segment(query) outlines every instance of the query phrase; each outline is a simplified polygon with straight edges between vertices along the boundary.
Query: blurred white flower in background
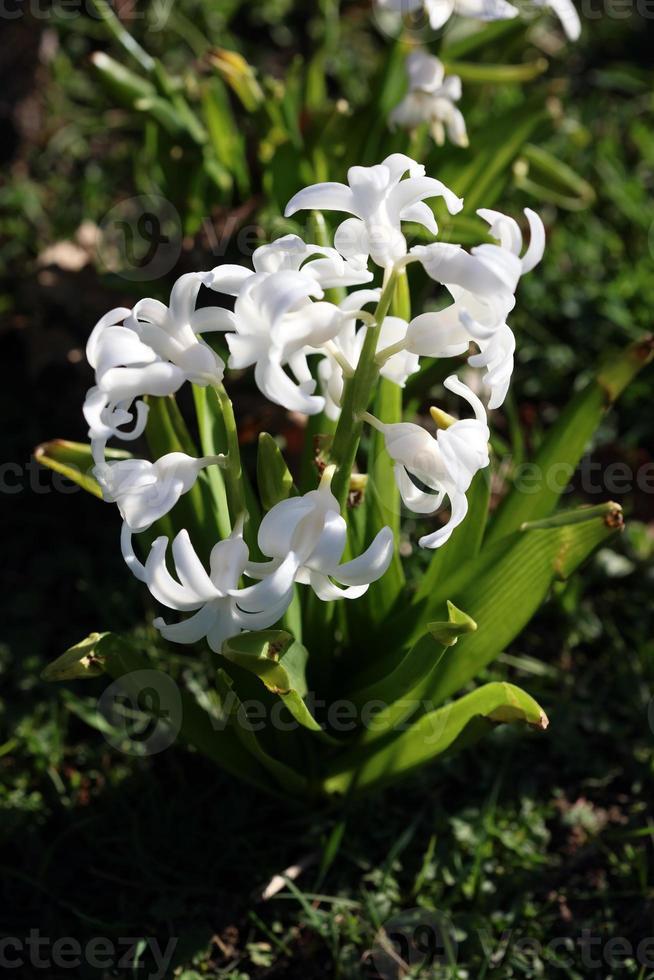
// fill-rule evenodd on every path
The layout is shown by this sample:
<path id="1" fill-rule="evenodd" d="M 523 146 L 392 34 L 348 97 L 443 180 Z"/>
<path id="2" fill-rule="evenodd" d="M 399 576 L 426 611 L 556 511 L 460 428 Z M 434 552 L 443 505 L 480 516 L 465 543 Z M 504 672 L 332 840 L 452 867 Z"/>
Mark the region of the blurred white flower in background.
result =
<path id="1" fill-rule="evenodd" d="M 439 59 L 423 51 L 415 50 L 406 58 L 406 69 L 409 81 L 409 92 L 389 115 L 389 125 L 393 128 L 400 127 L 411 130 L 427 122 L 432 136 L 438 145 L 444 145 L 446 131 L 450 142 L 463 148 L 469 145 L 464 117 L 455 104 L 461 99 L 462 92 L 461 79 L 456 74 L 446 77 L 443 64 Z"/>

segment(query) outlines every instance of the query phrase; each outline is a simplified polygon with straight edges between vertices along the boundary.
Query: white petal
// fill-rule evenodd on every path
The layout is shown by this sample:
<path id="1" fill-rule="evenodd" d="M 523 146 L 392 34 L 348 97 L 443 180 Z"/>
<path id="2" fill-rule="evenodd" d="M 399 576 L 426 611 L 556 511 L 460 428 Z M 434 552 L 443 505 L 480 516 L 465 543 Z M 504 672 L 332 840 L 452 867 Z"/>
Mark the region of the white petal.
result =
<path id="1" fill-rule="evenodd" d="M 368 589 L 368 585 L 351 586 L 345 589 L 340 588 L 331 582 L 327 576 L 317 572 L 312 571 L 310 574 L 310 586 L 318 597 L 323 601 L 331 602 L 341 599 L 355 599 L 361 597 Z"/>
<path id="2" fill-rule="evenodd" d="M 119 325 L 129 316 L 131 311 L 126 308 L 115 308 L 110 311 L 99 320 L 93 329 L 88 339 L 86 347 L 86 354 L 87 360 L 91 367 L 95 368 L 97 365 L 98 345 L 107 327 Z"/>
<path id="3" fill-rule="evenodd" d="M 304 497 L 293 497 L 278 503 L 266 514 L 261 522 L 258 533 L 258 542 L 261 552 L 265 555 L 275 558 L 286 558 L 291 548 L 292 540 L 298 525 L 303 518 L 313 511 L 315 505 Z"/>
<path id="4" fill-rule="evenodd" d="M 228 295 L 237 296 L 245 282 L 255 274 L 252 271 L 238 265 L 227 264 L 214 268 L 207 276 L 207 280 L 206 284 L 213 290 Z"/>
<path id="5" fill-rule="evenodd" d="M 450 18 L 454 12 L 455 6 L 454 0 L 425 0 L 425 6 L 429 17 L 430 25 L 433 30 L 439 30 Z"/>
<path id="6" fill-rule="evenodd" d="M 201 333 L 221 331 L 229 331 L 235 329 L 235 316 L 233 312 L 219 307 L 206 307 L 195 311 L 192 315 L 190 321 L 190 326 L 195 333 Z"/>
<path id="7" fill-rule="evenodd" d="M 171 332 L 175 333 L 176 326 L 188 324 L 191 316 L 194 311 L 196 299 L 202 283 L 202 276 L 197 273 L 188 273 L 181 276 L 175 283 L 172 289 L 170 299 L 170 320 Z"/>
<path id="8" fill-rule="evenodd" d="M 298 566 L 297 556 L 291 552 L 284 560 L 277 570 L 258 583 L 239 590 L 233 590 L 229 593 L 235 600 L 239 610 L 248 613 L 263 613 L 272 608 L 278 609 L 279 603 L 291 602 L 293 587 Z"/>
<path id="9" fill-rule="evenodd" d="M 129 400 L 140 395 L 152 395 L 163 396 L 176 393 L 186 380 L 184 373 L 181 369 L 171 364 L 158 362 L 139 368 L 112 368 L 103 375 L 101 381 L 102 388 L 108 392 L 112 401 L 117 402 L 124 400 Z"/>
<path id="10" fill-rule="evenodd" d="M 571 0 L 548 0 L 544 5 L 550 8 L 556 15 L 559 19 L 569 40 L 574 41 L 579 39 L 581 32 L 581 23 L 578 12 Z"/>
<path id="11" fill-rule="evenodd" d="M 211 650 L 216 653 L 221 653 L 223 644 L 228 639 L 241 633 L 241 627 L 231 603 L 228 606 L 227 602 L 223 612 L 222 608 L 207 636 L 207 641 Z"/>
<path id="12" fill-rule="evenodd" d="M 478 209 L 477 214 L 490 225 L 490 235 L 499 240 L 501 245 L 517 256 L 521 254 L 523 241 L 520 228 L 516 220 L 498 211 L 490 209 Z"/>
<path id="13" fill-rule="evenodd" d="M 504 0 L 456 0 L 455 5 L 456 12 L 462 16 L 469 17 L 485 21 L 491 21 L 505 19 L 512 19 L 518 16 L 519 11 L 516 7 Z"/>
<path id="14" fill-rule="evenodd" d="M 444 387 L 463 398 L 468 402 L 473 409 L 476 419 L 486 425 L 487 423 L 487 417 L 486 412 L 482 403 L 478 397 L 466 384 L 459 380 L 456 375 L 450 375 L 443 383 Z"/>
<path id="15" fill-rule="evenodd" d="M 406 60 L 406 69 L 411 88 L 432 91 L 442 86 L 445 74 L 443 64 L 438 58 L 420 50 L 410 52 Z"/>
<path id="16" fill-rule="evenodd" d="M 160 537 L 153 542 L 145 567 L 146 583 L 153 596 L 164 605 L 180 611 L 188 611 L 196 609 L 203 604 L 204 600 L 198 597 L 195 593 L 179 584 L 170 574 L 166 566 L 165 560 L 168 543 L 168 537 Z"/>
<path id="17" fill-rule="evenodd" d="M 319 414 L 324 406 L 324 397 L 308 394 L 292 381 L 277 361 L 258 361 L 255 368 L 255 380 L 260 390 L 270 401 L 283 407 L 290 411 L 295 411 L 309 415 Z"/>
<path id="18" fill-rule="evenodd" d="M 540 263 L 544 253 L 546 241 L 545 231 L 543 223 L 538 214 L 527 207 L 524 212 L 528 220 L 530 227 L 530 242 L 528 248 L 522 257 L 522 268 L 523 274 L 530 272 L 534 267 Z"/>
<path id="19" fill-rule="evenodd" d="M 463 201 L 442 182 L 434 178 L 426 177 L 412 177 L 399 183 L 390 194 L 388 202 L 389 213 L 399 219 L 405 208 L 426 198 L 442 197 L 450 213 L 455 214 L 459 213 L 463 207 Z"/>
<path id="20" fill-rule="evenodd" d="M 200 599 L 206 601 L 218 597 L 220 593 L 205 570 L 194 549 L 187 531 L 182 529 L 173 541 L 172 550 L 178 576 L 183 586 L 189 594 L 193 593 Z"/>
<path id="21" fill-rule="evenodd" d="M 159 631 L 164 638 L 172 642 L 183 644 L 193 644 L 206 637 L 219 615 L 218 609 L 210 602 L 189 618 L 176 624 L 168 624 L 161 618 L 154 619 L 153 624 Z"/>
<path id="22" fill-rule="evenodd" d="M 387 526 L 380 530 L 371 544 L 360 556 L 335 568 L 331 573 L 335 579 L 346 585 L 360 585 L 369 584 L 376 581 L 382 577 L 388 569 L 393 555 L 394 539 L 392 530 Z"/>
<path id="23" fill-rule="evenodd" d="M 343 256 L 350 261 L 363 267 L 367 264 L 370 251 L 370 242 L 366 225 L 360 218 L 350 218 L 342 222 L 338 227 L 334 235 L 334 245 Z"/>
<path id="24" fill-rule="evenodd" d="M 225 594 L 238 586 L 239 580 L 246 568 L 249 552 L 241 534 L 234 530 L 228 539 L 218 542 L 212 550 L 210 557 L 211 580 L 218 589 Z"/>
<path id="25" fill-rule="evenodd" d="M 323 529 L 316 546 L 304 563 L 310 569 L 328 574 L 332 574 L 343 554 L 345 548 L 347 533 L 347 524 L 339 513 L 331 511 L 325 515 Z"/>
<path id="26" fill-rule="evenodd" d="M 438 225 L 432 210 L 425 202 L 418 202 L 404 208 L 400 216 L 401 220 L 417 223 L 425 227 L 435 235 L 438 235 Z"/>
<path id="27" fill-rule="evenodd" d="M 356 214 L 354 196 L 351 189 L 345 184 L 333 182 L 325 182 L 309 186 L 296 193 L 288 203 L 285 210 L 285 217 L 290 217 L 298 211 L 303 209 L 344 211 L 349 213 Z"/>
<path id="28" fill-rule="evenodd" d="M 442 546 L 450 537 L 455 528 L 462 523 L 467 514 L 468 508 L 468 504 L 465 494 L 455 494 L 450 496 L 451 506 L 451 514 L 447 523 L 441 528 L 432 534 L 423 536 L 419 540 L 420 547 L 434 549 Z"/>
<path id="29" fill-rule="evenodd" d="M 399 464 L 394 467 L 394 476 L 404 504 L 411 512 L 422 514 L 432 514 L 440 507 L 444 495 L 442 491 L 433 493 L 418 488 L 410 478 L 403 465 Z"/>
<path id="30" fill-rule="evenodd" d="M 122 555 L 127 565 L 130 570 L 138 580 L 145 583 L 147 579 L 145 566 L 139 561 L 134 552 L 132 542 L 132 533 L 127 525 L 124 523 L 121 530 L 121 539 L 120 539 Z"/>

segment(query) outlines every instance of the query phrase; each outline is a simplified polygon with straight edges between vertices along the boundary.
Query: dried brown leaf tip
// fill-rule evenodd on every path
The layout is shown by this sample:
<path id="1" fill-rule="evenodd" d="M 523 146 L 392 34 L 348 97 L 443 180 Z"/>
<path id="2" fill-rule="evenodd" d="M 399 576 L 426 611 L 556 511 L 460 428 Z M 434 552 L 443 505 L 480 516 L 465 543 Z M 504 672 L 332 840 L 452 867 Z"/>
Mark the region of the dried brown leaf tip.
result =
<path id="1" fill-rule="evenodd" d="M 604 519 L 606 526 L 613 529 L 623 530 L 625 525 L 623 512 L 621 506 L 617 504 L 613 504 Z"/>

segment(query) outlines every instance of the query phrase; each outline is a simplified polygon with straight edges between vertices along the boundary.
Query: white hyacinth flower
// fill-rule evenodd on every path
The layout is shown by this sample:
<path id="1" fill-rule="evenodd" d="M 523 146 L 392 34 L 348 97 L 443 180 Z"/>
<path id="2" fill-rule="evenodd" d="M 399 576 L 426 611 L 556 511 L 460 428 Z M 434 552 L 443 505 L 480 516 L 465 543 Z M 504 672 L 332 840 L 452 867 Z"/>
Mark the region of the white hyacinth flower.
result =
<path id="1" fill-rule="evenodd" d="M 308 244 L 297 235 L 289 234 L 256 249 L 252 256 L 253 270 L 231 264 L 216 267 L 210 274 L 210 279 L 207 283 L 213 290 L 236 297 L 241 291 L 246 282 L 256 274 L 301 271 L 325 289 L 358 285 L 370 282 L 373 276 L 365 264 L 356 264 L 347 260 L 334 248 Z"/>
<path id="2" fill-rule="evenodd" d="M 499 244 L 483 244 L 467 252 L 461 246 L 442 243 L 414 247 L 410 253 L 419 260 L 430 277 L 445 286 L 454 302 L 441 311 L 421 314 L 410 322 L 406 338 L 406 349 L 420 356 L 447 357 L 465 354 L 472 341 L 478 346 L 480 353 L 472 356 L 468 362 L 474 367 L 486 367 L 484 382 L 490 390 L 489 408 L 498 408 L 505 399 L 512 373 L 515 339 L 506 321 L 515 304 L 515 292 L 522 275 L 532 270 L 542 260 L 545 244 L 544 226 L 538 215 L 529 209 L 525 210 L 531 233 L 530 244 L 522 256 L 523 238 L 516 220 L 496 211 L 481 209 L 477 213 L 489 223 L 491 235 L 499 240 Z"/>
<path id="3" fill-rule="evenodd" d="M 129 528 L 124 524 L 121 542 L 125 560 L 135 575 L 147 585 L 154 598 L 164 606 L 180 612 L 194 612 L 191 617 L 172 626 L 159 617 L 153 623 L 164 638 L 176 643 L 192 644 L 206 637 L 210 649 L 218 654 L 225 640 L 243 631 L 270 628 L 281 616 L 285 610 L 266 601 L 264 582 L 259 585 L 259 599 L 249 590 L 239 590 L 238 586 L 247 564 L 249 552 L 242 535 L 243 524 L 239 521 L 228 539 L 217 543 L 211 551 L 208 574 L 194 549 L 186 530 L 181 530 L 173 540 L 172 549 L 177 579 L 170 574 L 166 565 L 168 537 L 155 539 L 144 566 L 134 555 Z M 244 612 L 239 606 L 239 596 L 246 593 L 253 612 Z"/>
<path id="4" fill-rule="evenodd" d="M 445 77 L 445 69 L 440 59 L 422 51 L 414 51 L 406 58 L 406 68 L 409 81 L 409 92 L 389 115 L 389 125 L 393 129 L 399 126 L 411 130 L 425 123 L 429 124 L 431 135 L 440 147 L 444 144 L 446 131 L 450 142 L 461 147 L 467 147 L 469 143 L 464 117 L 455 104 L 461 99 L 462 89 L 460 77 L 455 75 Z"/>
<path id="5" fill-rule="evenodd" d="M 248 564 L 247 575 L 265 580 L 239 594 L 239 607 L 247 612 L 256 610 L 260 602 L 262 585 L 268 586 L 267 599 L 282 605 L 291 603 L 294 582 L 309 585 L 320 599 L 327 601 L 358 598 L 366 592 L 370 584 L 382 577 L 389 567 L 393 552 L 393 534 L 389 527 L 381 529 L 365 553 L 340 565 L 346 543 L 347 525 L 340 513 L 338 502 L 330 490 L 331 479 L 335 468 L 331 466 L 325 470 L 318 489 L 299 497 L 290 498 L 275 505 L 264 517 L 259 528 L 258 543 L 263 554 L 272 558 L 270 562 Z M 337 587 L 332 578 L 346 587 Z"/>
<path id="6" fill-rule="evenodd" d="M 192 273 L 180 277 L 172 288 L 169 307 L 154 299 L 143 299 L 131 310 L 120 308 L 112 310 L 97 323 L 88 340 L 86 351 L 88 362 L 95 370 L 96 385 L 89 390 L 84 406 L 91 440 L 106 440 L 114 435 L 122 439 L 135 439 L 143 433 L 147 416 L 147 406 L 140 400 L 145 394 L 160 396 L 174 394 L 186 380 L 199 385 L 220 383 L 224 372 L 224 363 L 197 334 L 205 332 L 232 329 L 233 314 L 221 308 L 194 309 L 201 284 L 210 282 L 210 274 Z M 126 432 L 122 427 L 131 423 L 134 429 Z"/>
<path id="7" fill-rule="evenodd" d="M 92 470 L 103 492 L 105 502 L 116 503 L 124 521 L 132 533 L 143 532 L 172 509 L 183 494 L 191 490 L 201 470 L 214 463 L 223 464 L 225 457 L 215 456 L 196 459 L 179 452 L 173 452 L 162 457 L 154 463 L 141 459 L 129 459 L 117 461 L 101 462 Z"/>
<path id="8" fill-rule="evenodd" d="M 475 418 L 454 421 L 448 428 L 439 430 L 435 437 L 418 425 L 410 423 L 385 424 L 367 414 L 363 417 L 384 435 L 387 451 L 395 463 L 394 474 L 403 500 L 408 509 L 416 513 L 434 514 L 441 506 L 445 497 L 449 497 L 451 512 L 448 522 L 436 531 L 420 538 L 419 545 L 425 548 L 438 548 L 448 540 L 454 530 L 465 518 L 468 508 L 466 493 L 475 474 L 489 464 L 488 442 L 490 437 L 485 410 L 477 396 L 454 375 L 444 381 L 444 387 L 465 399 L 474 410 Z"/>
<path id="9" fill-rule="evenodd" d="M 296 194 L 287 205 L 285 213 L 288 217 L 303 209 L 334 210 L 354 215 L 339 226 L 334 237 L 334 244 L 338 251 L 356 266 L 364 267 L 369 257 L 378 265 L 386 269 L 407 254 L 407 243 L 401 229 L 401 222 L 409 221 L 423 225 L 435 235 L 438 229 L 433 212 L 424 202 L 426 198 L 443 197 L 450 213 L 455 214 L 461 210 L 463 202 L 439 180 L 425 176 L 425 168 L 407 156 L 397 153 L 389 156 L 381 164 L 370 167 L 351 167 L 348 171 L 348 184 L 333 182 L 319 183 L 305 188 Z"/>
<path id="10" fill-rule="evenodd" d="M 365 326 L 356 329 L 356 317 L 350 317 L 318 366 L 318 376 L 325 399 L 325 412 L 331 420 L 339 419 L 341 401 L 344 385 L 343 363 L 354 369 L 358 364 L 367 330 Z M 380 374 L 400 387 L 404 387 L 409 376 L 419 370 L 419 357 L 403 349 L 387 359 L 381 367 Z M 408 323 L 399 317 L 387 316 L 381 325 L 377 345 L 378 351 L 395 344 L 406 336 Z M 381 289 L 357 291 L 349 295 L 340 305 L 341 311 L 354 313 L 369 303 L 380 301 Z"/>
<path id="11" fill-rule="evenodd" d="M 512 19 L 518 16 L 520 10 L 506 0 L 374 0 L 381 9 L 393 11 L 405 15 L 412 14 L 420 10 L 424 10 L 432 29 L 439 30 L 446 24 L 453 15 L 484 21 Z M 569 40 L 577 41 L 581 33 L 581 21 L 572 0 L 532 0 L 534 7 L 551 9 L 558 18 Z"/>
<path id="12" fill-rule="evenodd" d="M 243 281 L 236 299 L 233 324 L 235 331 L 227 336 L 230 352 L 229 367 L 239 369 L 255 365 L 255 382 L 263 394 L 271 401 L 288 409 L 315 415 L 323 410 L 324 398 L 313 394 L 316 385 L 307 364 L 307 354 L 318 352 L 324 344 L 335 337 L 343 326 L 344 316 L 336 305 L 322 300 L 323 290 L 316 279 L 302 271 L 281 270 L 277 272 L 252 274 Z M 285 372 L 287 366 L 293 377 Z"/>
<path id="13" fill-rule="evenodd" d="M 485 21 L 511 19 L 517 16 L 519 12 L 517 8 L 505 0 L 375 0 L 380 8 L 397 12 L 404 15 L 424 9 L 432 29 L 438 30 L 445 25 L 454 14 L 464 17 Z"/>

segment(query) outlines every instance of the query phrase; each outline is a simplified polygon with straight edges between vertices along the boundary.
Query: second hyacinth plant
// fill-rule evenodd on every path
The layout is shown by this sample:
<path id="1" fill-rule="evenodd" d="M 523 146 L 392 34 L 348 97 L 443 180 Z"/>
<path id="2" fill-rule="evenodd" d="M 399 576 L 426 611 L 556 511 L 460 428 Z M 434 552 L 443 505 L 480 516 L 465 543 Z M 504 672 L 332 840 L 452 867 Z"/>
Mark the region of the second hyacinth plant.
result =
<path id="1" fill-rule="evenodd" d="M 520 633 L 557 579 L 565 579 L 622 525 L 621 509 L 612 503 L 555 514 L 559 496 L 545 477 L 528 495 L 512 489 L 490 518 L 493 412 L 502 406 L 510 389 L 516 340 L 509 323 L 521 277 L 536 270 L 547 244 L 543 221 L 533 209 L 518 215 L 478 208 L 489 234 L 470 250 L 441 236 L 437 220 L 460 213 L 465 201 L 408 155 L 393 153 L 377 165 L 349 167 L 346 182 L 314 183 L 295 194 L 285 208 L 288 219 L 307 211 L 316 229 L 328 227 L 316 212 L 339 215 L 332 239 L 310 240 L 291 233 L 258 248 L 247 265 L 226 264 L 181 276 L 174 285 L 168 305 L 149 297 L 107 313 L 91 331 L 86 354 L 95 379 L 83 406 L 90 444 L 48 443 L 37 456 L 120 510 L 125 574 L 135 576 L 160 610 L 152 622 L 158 637 L 156 661 L 131 638 L 99 631 L 63 655 L 45 673 L 54 680 L 108 673 L 129 689 L 142 670 L 167 671 L 167 651 L 180 647 L 188 658 L 211 658 L 212 687 L 200 696 L 180 678 L 179 736 L 228 771 L 270 792 L 317 800 L 367 792 L 469 744 L 502 722 L 546 729 L 546 708 L 510 682 L 470 686 L 476 675 Z M 603 413 L 649 356 L 647 345 L 635 345 L 604 368 L 574 399 L 539 451 L 542 472 L 555 463 L 574 467 Z M 260 433 L 256 474 L 247 472 L 240 455 L 239 424 L 230 395 L 230 377 L 251 370 L 261 396 L 303 421 L 305 465 L 292 470 L 275 438 Z M 440 370 L 440 394 L 419 419 L 407 383 L 415 374 Z M 413 308 L 413 275 L 428 279 L 434 299 L 427 308 Z M 407 226 L 421 226 L 420 245 L 409 245 Z M 144 438 L 152 458 L 128 452 Z M 177 405 L 187 388 L 194 418 Z"/>

